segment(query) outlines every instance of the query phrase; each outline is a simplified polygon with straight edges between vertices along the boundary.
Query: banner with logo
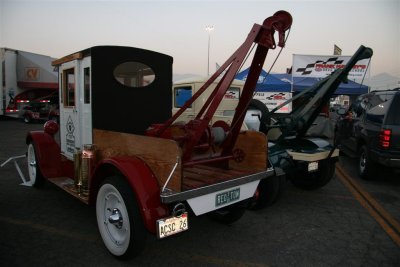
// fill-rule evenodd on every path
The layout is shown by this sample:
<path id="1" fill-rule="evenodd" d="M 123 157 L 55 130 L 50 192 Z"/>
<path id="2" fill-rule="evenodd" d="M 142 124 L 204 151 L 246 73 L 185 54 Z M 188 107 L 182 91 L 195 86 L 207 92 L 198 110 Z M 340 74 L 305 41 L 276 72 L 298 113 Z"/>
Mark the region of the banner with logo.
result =
<path id="1" fill-rule="evenodd" d="M 352 56 L 329 56 L 307 55 L 301 55 L 293 54 L 293 66 L 292 75 L 293 77 L 314 78 L 323 78 L 329 75 L 337 69 L 340 69 L 344 67 L 351 57 Z M 368 65 L 370 59 L 364 59 L 357 62 L 357 64 L 353 67 L 348 76 L 349 79 L 356 82 L 361 82 L 365 76 L 369 78 L 369 70 Z"/>
<path id="2" fill-rule="evenodd" d="M 256 92 L 253 98 L 259 100 L 266 105 L 269 111 L 271 111 L 272 110 L 286 101 L 292 98 L 292 93 L 280 92 Z M 290 102 L 290 103 L 286 105 L 279 109 L 276 113 L 291 113 L 292 109 L 292 102 Z"/>

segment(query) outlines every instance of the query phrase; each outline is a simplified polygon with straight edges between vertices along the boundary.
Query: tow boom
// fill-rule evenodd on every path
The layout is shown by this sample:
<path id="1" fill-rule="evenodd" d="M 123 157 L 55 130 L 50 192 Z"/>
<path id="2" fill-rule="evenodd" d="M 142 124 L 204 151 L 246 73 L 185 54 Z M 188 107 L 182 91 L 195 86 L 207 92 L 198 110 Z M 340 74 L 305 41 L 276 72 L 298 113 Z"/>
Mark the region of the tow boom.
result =
<path id="1" fill-rule="evenodd" d="M 233 119 L 231 125 L 221 146 L 221 151 L 210 160 L 213 161 L 223 161 L 231 159 L 233 156 L 232 150 L 237 139 L 248 106 L 253 96 L 258 78 L 260 74 L 269 49 L 274 49 L 278 46 L 283 48 L 285 44 L 285 33 L 291 27 L 292 21 L 292 17 L 287 11 L 278 11 L 272 16 L 265 19 L 262 25 L 254 24 L 247 38 L 244 42 L 233 54 L 209 79 L 195 95 L 190 99 L 184 105 L 173 117 L 163 124 L 153 125 L 147 133 L 148 135 L 171 138 L 167 130 L 179 117 L 219 76 L 223 75 L 220 81 L 195 118 L 184 126 L 185 134 L 179 138 L 183 148 L 183 160 L 184 164 L 195 164 L 197 161 L 192 158 L 194 149 L 207 146 L 212 138 L 212 133 L 209 127 L 214 114 L 240 68 L 245 60 L 247 55 L 251 49 L 253 43 L 257 44 L 257 48 L 254 55 L 249 71 L 248 77 L 246 81 Z M 274 38 L 275 32 L 278 32 L 279 39 L 277 45 Z M 209 140 L 204 143 L 204 139 Z"/>
<path id="2" fill-rule="evenodd" d="M 361 45 L 356 52 L 342 69 L 338 69 L 330 75 L 323 79 L 313 86 L 305 90 L 294 97 L 286 101 L 272 110 L 271 113 L 273 113 L 289 103 L 298 100 L 303 103 L 288 116 L 278 118 L 277 122 L 271 125 L 267 126 L 267 128 L 280 128 L 282 132 L 280 139 L 299 137 L 304 135 L 312 125 L 315 120 L 336 90 L 341 82 L 346 82 L 348 74 L 356 63 L 360 60 L 372 57 L 373 53 L 372 49 Z"/>

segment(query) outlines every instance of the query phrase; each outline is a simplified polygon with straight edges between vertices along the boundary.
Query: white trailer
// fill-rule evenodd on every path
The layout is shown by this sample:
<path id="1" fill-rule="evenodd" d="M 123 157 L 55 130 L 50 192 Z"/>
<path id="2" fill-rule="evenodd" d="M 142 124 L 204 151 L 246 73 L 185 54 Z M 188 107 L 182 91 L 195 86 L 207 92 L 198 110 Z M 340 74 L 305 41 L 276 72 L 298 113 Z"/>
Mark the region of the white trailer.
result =
<path id="1" fill-rule="evenodd" d="M 26 103 L 40 97 L 43 97 L 46 92 L 57 91 L 58 87 L 58 75 L 57 71 L 50 63 L 55 59 L 48 56 L 6 48 L 0 48 L 0 83 L 1 87 L 0 98 L 0 115 L 15 116 L 21 107 L 21 103 Z"/>
<path id="2" fill-rule="evenodd" d="M 18 92 L 16 72 L 17 56 L 16 50 L 5 48 L 0 48 L 0 62 L 1 60 L 0 69 L 1 74 L 0 79 L 1 90 L 0 97 L 0 115 L 5 115 L 7 106 L 13 98 Z"/>

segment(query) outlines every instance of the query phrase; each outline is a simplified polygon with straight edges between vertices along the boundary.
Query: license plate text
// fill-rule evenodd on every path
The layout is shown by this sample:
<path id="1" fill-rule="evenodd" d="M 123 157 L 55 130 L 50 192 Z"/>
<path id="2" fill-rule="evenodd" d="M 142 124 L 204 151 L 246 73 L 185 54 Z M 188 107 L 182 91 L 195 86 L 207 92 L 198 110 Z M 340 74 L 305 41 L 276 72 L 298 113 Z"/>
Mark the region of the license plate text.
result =
<path id="1" fill-rule="evenodd" d="M 183 231 L 188 230 L 188 217 L 187 213 L 183 213 L 181 216 L 175 217 L 165 218 L 167 219 L 161 219 L 157 221 L 157 236 L 158 238 L 162 238 L 170 236 L 179 233 Z"/>
<path id="2" fill-rule="evenodd" d="M 240 188 L 235 188 L 235 189 L 217 194 L 216 197 L 216 207 L 232 202 L 239 199 L 240 197 Z"/>

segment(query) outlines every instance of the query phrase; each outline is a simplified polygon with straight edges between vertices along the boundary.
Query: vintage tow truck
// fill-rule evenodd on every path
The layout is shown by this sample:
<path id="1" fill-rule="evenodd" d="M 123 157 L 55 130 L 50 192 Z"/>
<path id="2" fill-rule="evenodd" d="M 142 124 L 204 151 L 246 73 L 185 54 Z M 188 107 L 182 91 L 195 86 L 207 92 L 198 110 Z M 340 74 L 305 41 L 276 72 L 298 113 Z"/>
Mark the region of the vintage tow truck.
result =
<path id="1" fill-rule="evenodd" d="M 29 132 L 26 140 L 28 147 L 27 155 L 30 183 L 37 187 L 43 184 L 44 180 L 50 181 L 86 204 L 95 206 L 99 231 L 106 247 L 113 256 L 126 258 L 136 255 L 144 248 L 147 231 L 156 234 L 159 239 L 188 230 L 188 214 L 200 215 L 206 214 L 223 223 L 231 223 L 239 219 L 251 200 L 252 207 L 261 207 L 272 200 L 270 195 L 276 194 L 276 185 L 283 176 L 288 176 L 295 185 L 305 189 L 314 189 L 323 186 L 332 178 L 338 153 L 336 147 L 321 139 L 309 138 L 305 134 L 340 83 L 346 80 L 348 73 L 358 60 L 372 56 L 372 50 L 362 46 L 343 69 L 338 70 L 314 86 L 290 100 L 300 102 L 299 108 L 286 116 L 276 117 L 270 111 L 252 99 L 257 81 L 269 49 L 276 48 L 274 33 L 278 32 L 280 48 L 285 46 L 285 32 L 291 27 L 292 17 L 286 11 L 278 11 L 261 25 L 255 24 L 244 42 L 222 66 L 186 101 L 172 115 L 172 58 L 156 52 L 130 47 L 101 46 L 89 48 L 54 61 L 53 65 L 59 68 L 60 100 L 60 126 L 53 121 L 46 122 L 44 131 Z M 218 108 L 227 93 L 234 95 L 236 89 L 230 88 L 234 78 L 253 46 L 257 46 L 250 68 L 249 74 L 230 120 L 218 119 Z M 182 120 L 183 114 L 200 100 L 202 104 L 200 109 L 190 120 Z M 243 123 L 249 128 L 258 130 L 243 131 Z"/>
<path id="2" fill-rule="evenodd" d="M 276 175 L 275 169 L 268 164 L 267 140 L 263 132 L 240 130 L 268 51 L 285 45 L 285 34 L 292 24 L 291 14 L 280 10 L 264 21 L 262 25 L 254 24 L 245 41 L 197 93 L 172 116 L 172 58 L 167 55 L 147 50 L 129 47 L 97 46 L 60 58 L 52 63 L 59 70 L 60 124 L 50 121 L 45 124 L 43 131 L 32 131 L 27 134 L 27 159 L 30 183 L 37 188 L 46 180 L 51 182 L 86 204 L 95 206 L 99 231 L 106 247 L 113 256 L 127 258 L 136 255 L 144 248 L 147 231 L 156 234 L 159 239 L 188 230 L 188 216 L 206 214 L 223 223 L 232 223 L 242 216 L 249 200 L 253 198 L 260 180 L 266 180 Z M 253 45 L 257 46 L 248 77 L 230 125 L 223 121 L 212 122 L 213 115 Z M 178 118 L 218 77 L 218 83 L 197 115 L 190 121 L 183 123 Z M 277 45 L 273 36 L 277 31 L 279 38 Z"/>

